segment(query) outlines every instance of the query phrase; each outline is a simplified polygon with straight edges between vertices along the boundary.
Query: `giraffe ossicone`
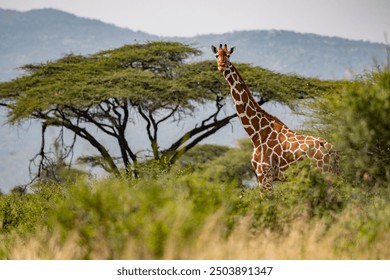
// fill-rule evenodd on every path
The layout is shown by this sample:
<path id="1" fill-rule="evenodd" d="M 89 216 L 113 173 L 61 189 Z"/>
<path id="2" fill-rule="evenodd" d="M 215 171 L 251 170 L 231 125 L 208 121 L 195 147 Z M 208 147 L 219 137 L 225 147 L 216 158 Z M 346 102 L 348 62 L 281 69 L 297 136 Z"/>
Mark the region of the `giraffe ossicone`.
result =
<path id="1" fill-rule="evenodd" d="M 253 96 L 239 72 L 230 61 L 230 55 L 234 52 L 235 46 L 229 50 L 227 46 L 220 44 L 219 47 L 211 46 L 212 51 L 216 54 L 218 69 L 223 75 L 229 85 L 236 112 L 240 120 L 243 127 L 251 139 L 253 146 L 253 150 L 251 162 L 258 179 L 259 186 L 263 189 L 272 190 L 272 185 L 273 181 L 281 178 L 283 172 L 292 164 L 307 157 L 313 161 L 314 165 L 324 171 L 334 172 L 338 172 L 338 154 L 331 144 L 321 137 L 308 136 L 300 134 L 287 127 L 282 121 L 268 113 L 260 106 Z"/>

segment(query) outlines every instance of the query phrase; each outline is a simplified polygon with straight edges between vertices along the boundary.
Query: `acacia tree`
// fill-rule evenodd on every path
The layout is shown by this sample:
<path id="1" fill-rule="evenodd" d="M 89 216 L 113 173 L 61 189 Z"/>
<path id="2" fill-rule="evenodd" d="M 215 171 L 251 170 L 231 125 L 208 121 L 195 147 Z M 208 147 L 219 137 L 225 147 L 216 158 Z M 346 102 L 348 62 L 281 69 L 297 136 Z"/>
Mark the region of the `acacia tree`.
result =
<path id="1" fill-rule="evenodd" d="M 145 44 L 126 45 L 117 49 L 103 51 L 93 55 L 85 56 L 71 54 L 57 60 L 39 64 L 29 64 L 21 67 L 26 71 L 26 75 L 11 81 L 0 84 L 0 105 L 7 108 L 9 122 L 14 124 L 29 119 L 39 120 L 42 125 L 41 148 L 34 159 L 38 159 L 37 178 L 48 172 L 49 158 L 45 145 L 47 127 L 60 127 L 58 139 L 62 139 L 64 130 L 71 131 L 74 136 L 72 144 L 66 145 L 60 140 L 61 159 L 63 163 L 72 152 L 78 137 L 87 141 L 97 152 L 97 156 L 84 157 L 84 161 L 103 167 L 106 171 L 119 175 L 123 169 L 129 174 L 136 175 L 136 167 L 141 158 L 135 149 L 128 144 L 129 137 L 134 137 L 129 131 L 129 122 L 134 122 L 141 118 L 145 121 L 150 150 L 153 160 L 164 160 L 171 165 L 182 155 L 201 141 L 225 126 L 237 115 L 233 112 L 224 115 L 223 109 L 229 90 L 221 74 L 217 72 L 215 61 L 188 62 L 192 57 L 201 54 L 198 50 L 179 43 L 165 42 L 153 42 Z M 260 105 L 272 99 L 290 104 L 295 100 L 307 96 L 312 96 L 331 88 L 331 84 L 319 80 L 276 74 L 261 68 L 240 64 L 240 70 L 246 78 L 248 85 L 258 95 Z M 162 149 L 159 143 L 159 128 L 164 122 L 181 120 L 192 115 L 197 104 L 211 102 L 215 104 L 215 111 L 207 116 L 195 126 L 173 140 L 168 147 Z M 119 154 L 113 154 L 102 142 L 96 130 L 112 138 L 117 144 Z"/>

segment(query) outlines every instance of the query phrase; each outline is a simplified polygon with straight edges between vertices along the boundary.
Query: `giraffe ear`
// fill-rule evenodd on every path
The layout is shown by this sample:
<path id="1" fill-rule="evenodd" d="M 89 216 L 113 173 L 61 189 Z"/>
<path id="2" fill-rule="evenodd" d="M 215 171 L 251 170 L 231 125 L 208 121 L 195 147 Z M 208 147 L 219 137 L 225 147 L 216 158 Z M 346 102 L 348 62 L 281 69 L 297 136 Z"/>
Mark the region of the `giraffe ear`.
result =
<path id="1" fill-rule="evenodd" d="M 235 51 L 236 47 L 232 47 L 229 52 L 229 54 L 231 54 Z"/>
<path id="2" fill-rule="evenodd" d="M 211 49 L 214 53 L 217 53 L 218 52 L 217 48 L 213 45 L 212 44 Z"/>

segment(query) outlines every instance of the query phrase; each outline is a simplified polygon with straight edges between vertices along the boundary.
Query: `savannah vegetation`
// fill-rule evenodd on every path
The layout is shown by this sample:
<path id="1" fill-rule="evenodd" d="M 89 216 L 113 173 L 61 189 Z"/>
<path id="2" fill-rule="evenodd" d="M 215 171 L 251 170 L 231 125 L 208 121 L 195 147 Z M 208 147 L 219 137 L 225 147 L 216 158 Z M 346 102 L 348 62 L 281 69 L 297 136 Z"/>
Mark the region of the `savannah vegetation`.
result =
<path id="1" fill-rule="evenodd" d="M 289 169 L 286 181 L 275 183 L 273 193 L 262 193 L 256 188 L 251 188 L 253 177 L 250 165 L 251 143 L 245 138 L 234 147 L 200 144 L 202 140 L 227 125 L 235 116 L 222 110 L 229 100 L 229 90 L 214 61 L 193 62 L 192 57 L 200 54 L 196 49 L 176 43 L 156 42 L 128 46 L 87 56 L 68 55 L 56 61 L 24 66 L 26 76 L 0 84 L 0 105 L 8 111 L 9 122 L 14 124 L 33 119 L 42 123 L 41 148 L 31 163 L 33 180 L 28 186 L 15 188 L 10 194 L 0 194 L 0 259 L 239 259 L 386 259 L 390 258 L 390 112 L 390 68 L 380 67 L 352 81 L 327 81 L 274 73 L 262 68 L 244 64 L 236 64 L 260 103 L 277 101 L 305 111 L 310 121 L 305 128 L 307 133 L 323 136 L 336 146 L 341 156 L 341 170 L 340 175 L 321 173 L 304 160 Z M 206 103 L 215 104 L 215 112 L 175 139 L 166 148 L 158 143 L 163 134 L 159 128 L 163 122 L 181 122 L 193 117 L 196 107 Z M 142 153 L 131 146 L 131 123 L 143 118 L 149 142 Z M 72 150 L 81 138 L 94 148 L 97 153 L 73 159 Z M 75 162 L 100 167 L 107 172 L 105 178 L 97 179 L 75 167 Z M 108 149 L 99 138 L 102 133 L 110 136 L 117 149 Z M 54 143 L 48 143 L 47 127 L 55 127 L 59 135 Z M 63 136 L 65 130 L 74 136 L 69 144 Z"/>

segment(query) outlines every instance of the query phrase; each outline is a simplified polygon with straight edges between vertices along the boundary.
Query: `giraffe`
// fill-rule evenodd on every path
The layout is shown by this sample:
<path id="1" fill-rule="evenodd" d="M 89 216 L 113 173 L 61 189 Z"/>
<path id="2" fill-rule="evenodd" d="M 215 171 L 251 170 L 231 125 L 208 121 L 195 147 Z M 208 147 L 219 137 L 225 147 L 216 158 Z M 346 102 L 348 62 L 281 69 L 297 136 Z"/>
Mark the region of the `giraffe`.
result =
<path id="1" fill-rule="evenodd" d="M 231 94 L 237 114 L 243 127 L 251 139 L 253 146 L 253 150 L 251 162 L 257 177 L 259 186 L 263 190 L 271 191 L 273 181 L 282 179 L 283 172 L 292 164 L 307 157 L 311 159 L 316 167 L 324 171 L 337 172 L 338 160 L 338 155 L 332 145 L 323 138 L 303 135 L 296 132 L 291 129 L 276 117 L 268 113 L 258 104 L 238 71 L 230 61 L 230 55 L 234 52 L 235 47 L 228 50 L 227 45 L 220 44 L 218 50 L 215 46 L 211 46 L 212 50 L 216 55 L 218 66 L 218 70 L 222 73 L 230 88 Z"/>

